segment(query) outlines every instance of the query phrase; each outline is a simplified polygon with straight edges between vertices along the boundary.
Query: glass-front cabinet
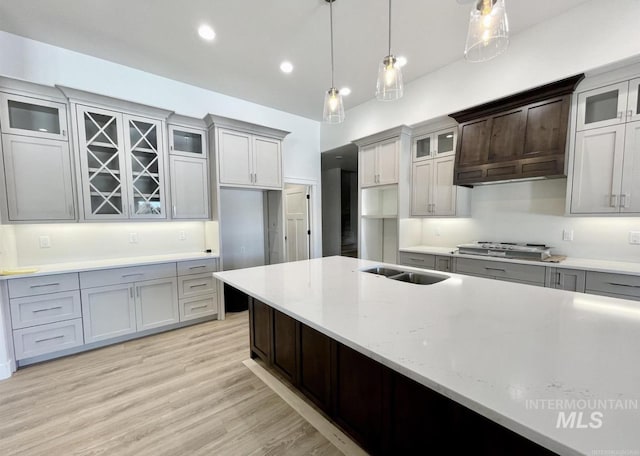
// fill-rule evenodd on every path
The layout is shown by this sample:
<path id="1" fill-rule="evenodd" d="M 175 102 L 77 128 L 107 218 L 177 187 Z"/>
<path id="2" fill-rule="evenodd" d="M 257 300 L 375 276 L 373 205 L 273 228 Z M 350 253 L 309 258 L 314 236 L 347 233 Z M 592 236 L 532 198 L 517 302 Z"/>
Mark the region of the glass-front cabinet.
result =
<path id="1" fill-rule="evenodd" d="M 6 93 L 0 93 L 1 108 L 0 113 L 0 119 L 3 133 L 5 133 L 50 139 L 67 140 L 68 131 L 67 126 L 67 113 L 65 104 L 53 101 Z"/>
<path id="2" fill-rule="evenodd" d="M 454 154 L 456 145 L 457 133 L 457 128 L 454 127 L 416 137 L 413 141 L 413 161 L 419 161 L 434 158 L 445 155 Z"/>
<path id="3" fill-rule="evenodd" d="M 77 105 L 78 143 L 80 155 L 84 218 L 88 220 L 100 220 L 138 218 L 166 218 L 164 200 L 164 178 L 162 133 L 162 121 L 132 116 L 109 110 Z"/>
<path id="4" fill-rule="evenodd" d="M 206 132 L 202 130 L 194 129 L 186 127 L 169 125 L 168 131 L 169 129 L 170 153 L 173 155 L 180 155 L 195 158 L 200 158 L 207 159 L 206 137 Z"/>
<path id="5" fill-rule="evenodd" d="M 629 80 L 579 93 L 578 98 L 578 114 L 577 131 L 612 126 L 634 121 L 640 120 L 640 99 L 638 95 L 640 87 L 640 78 Z"/>

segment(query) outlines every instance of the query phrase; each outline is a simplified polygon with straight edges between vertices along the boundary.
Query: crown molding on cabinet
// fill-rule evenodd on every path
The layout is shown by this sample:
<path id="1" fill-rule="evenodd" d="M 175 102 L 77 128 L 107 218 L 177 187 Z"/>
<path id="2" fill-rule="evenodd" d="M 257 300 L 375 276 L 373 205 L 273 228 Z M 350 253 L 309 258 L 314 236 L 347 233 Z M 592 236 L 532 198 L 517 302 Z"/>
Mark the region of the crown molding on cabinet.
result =
<path id="1" fill-rule="evenodd" d="M 187 116 L 179 114 L 174 113 L 169 116 L 167 123 L 172 125 L 190 128 L 194 128 L 203 130 L 207 130 L 207 125 L 204 119 L 200 119 Z"/>
<path id="2" fill-rule="evenodd" d="M 392 138 L 395 138 L 404 135 L 411 136 L 412 130 L 409 126 L 402 125 L 386 130 L 361 138 L 351 141 L 359 147 L 365 146 Z"/>
<path id="3" fill-rule="evenodd" d="M 174 113 L 173 111 L 151 106 L 98 94 L 60 85 L 55 86 L 67 97 L 70 102 L 80 104 L 89 104 L 95 107 L 103 107 L 146 117 L 152 116 L 156 118 L 165 120 Z"/>
<path id="4" fill-rule="evenodd" d="M 290 132 L 283 130 L 273 128 L 255 124 L 235 119 L 228 118 L 211 114 L 207 114 L 204 119 L 208 128 L 214 127 L 220 127 L 227 128 L 274 138 L 280 140 L 284 139 Z"/>
<path id="5" fill-rule="evenodd" d="M 12 93 L 41 99 L 46 97 L 66 104 L 67 100 L 63 95 L 58 88 L 51 86 L 47 86 L 31 82 L 24 80 L 5 77 L 0 76 L 0 90 L 10 90 Z"/>

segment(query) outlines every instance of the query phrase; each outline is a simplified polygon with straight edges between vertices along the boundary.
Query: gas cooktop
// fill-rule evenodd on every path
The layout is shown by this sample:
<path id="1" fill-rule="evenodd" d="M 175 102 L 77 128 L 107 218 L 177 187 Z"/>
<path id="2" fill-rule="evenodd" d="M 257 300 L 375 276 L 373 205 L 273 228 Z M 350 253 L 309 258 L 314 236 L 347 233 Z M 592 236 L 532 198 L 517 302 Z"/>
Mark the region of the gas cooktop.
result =
<path id="1" fill-rule="evenodd" d="M 463 244 L 457 246 L 460 254 L 466 254 L 501 257 L 512 258 L 519 258 L 535 260 L 544 260 L 551 256 L 550 247 L 542 244 L 483 241 L 479 241 L 475 243 Z"/>

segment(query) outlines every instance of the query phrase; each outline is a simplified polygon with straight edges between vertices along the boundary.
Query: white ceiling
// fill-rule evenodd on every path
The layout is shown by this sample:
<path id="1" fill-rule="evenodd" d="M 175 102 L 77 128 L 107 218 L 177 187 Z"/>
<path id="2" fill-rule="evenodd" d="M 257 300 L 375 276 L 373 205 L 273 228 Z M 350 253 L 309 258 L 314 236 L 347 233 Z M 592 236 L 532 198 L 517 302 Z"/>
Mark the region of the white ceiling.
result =
<path id="1" fill-rule="evenodd" d="M 0 29 L 5 31 L 62 47 L 317 120 L 321 119 L 324 93 L 330 86 L 329 29 L 329 7 L 325 0 L 65 0 L 1 0 L 0 5 Z M 470 5 L 461 5 L 455 0 L 398 0 L 393 3 L 392 53 L 408 57 L 403 77 L 408 82 L 462 57 Z M 334 4 L 334 38 L 336 49 L 336 87 L 349 86 L 353 91 L 345 100 L 346 109 L 373 98 L 378 63 L 387 52 L 387 0 L 336 0 Z M 516 33 L 576 6 L 586 0 L 557 0 L 551 1 L 507 0 L 507 9 L 512 33 Z M 195 29 L 203 22 L 210 23 L 218 34 L 212 43 L 201 41 Z M 280 73 L 279 65 L 285 58 L 296 66 L 292 75 Z"/>

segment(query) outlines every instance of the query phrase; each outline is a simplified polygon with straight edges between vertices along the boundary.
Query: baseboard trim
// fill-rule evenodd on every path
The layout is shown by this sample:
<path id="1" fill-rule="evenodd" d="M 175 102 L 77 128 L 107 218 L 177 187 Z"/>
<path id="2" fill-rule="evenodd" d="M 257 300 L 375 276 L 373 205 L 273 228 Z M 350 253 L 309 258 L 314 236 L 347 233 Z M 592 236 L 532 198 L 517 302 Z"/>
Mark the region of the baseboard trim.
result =
<path id="1" fill-rule="evenodd" d="M 279 396 L 303 418 L 345 455 L 352 455 L 365 456 L 369 455 L 349 437 L 323 416 L 296 394 L 286 385 L 257 363 L 253 359 L 248 359 L 242 362 L 256 376 Z"/>

